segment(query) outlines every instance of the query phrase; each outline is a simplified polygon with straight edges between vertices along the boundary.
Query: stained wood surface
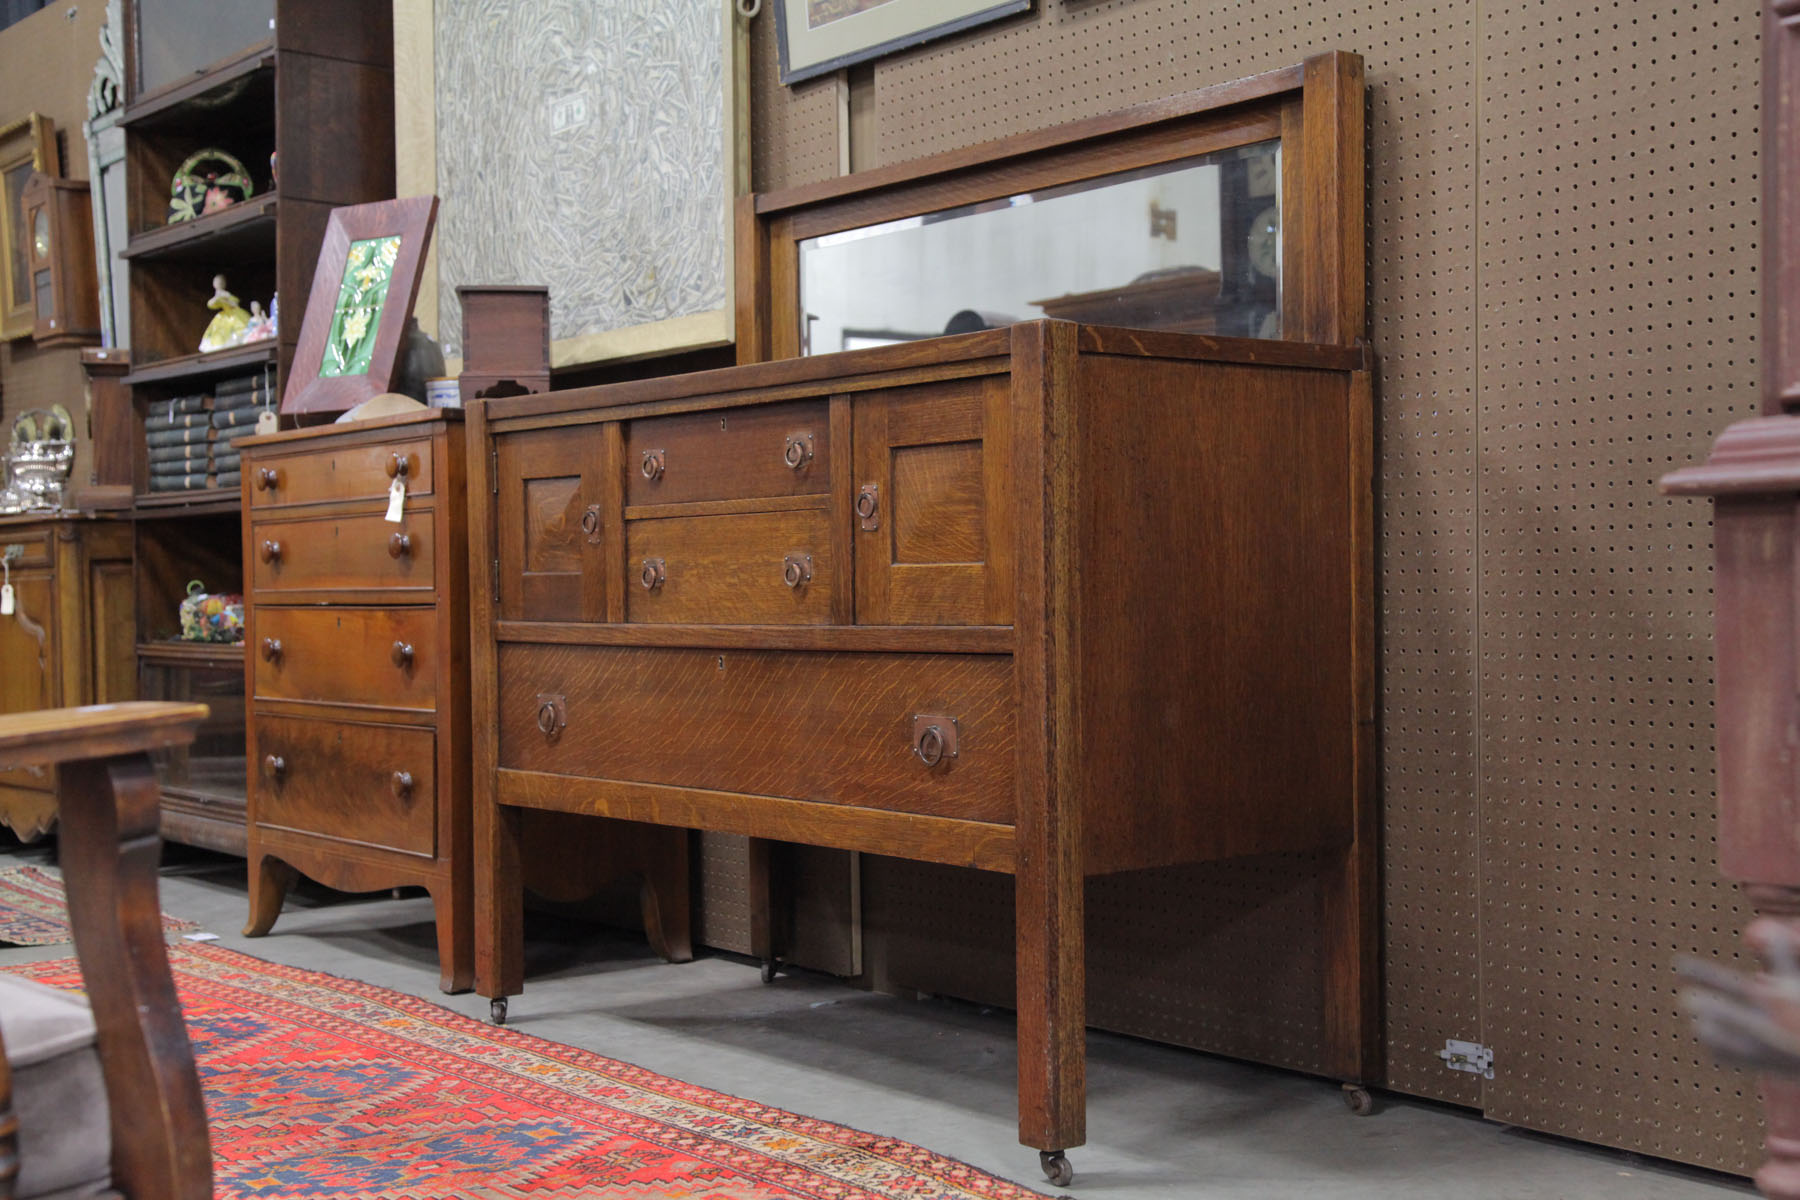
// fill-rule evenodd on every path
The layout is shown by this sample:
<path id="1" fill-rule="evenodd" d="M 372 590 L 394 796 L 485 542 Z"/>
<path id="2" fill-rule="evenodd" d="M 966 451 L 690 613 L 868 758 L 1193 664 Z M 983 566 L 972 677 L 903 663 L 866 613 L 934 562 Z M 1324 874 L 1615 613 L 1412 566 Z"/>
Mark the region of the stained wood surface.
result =
<path id="1" fill-rule="evenodd" d="M 434 607 L 323 607 L 293 608 L 258 606 L 255 643 L 248 647 L 253 677 L 253 701 L 283 699 L 330 704 L 365 705 L 429 712 L 437 708 L 441 654 L 437 633 L 438 613 Z M 397 661 L 396 644 L 411 651 Z"/>
<path id="2" fill-rule="evenodd" d="M 1011 663 L 1001 656 L 819 654 L 511 645 L 499 647 L 499 764 L 511 769 L 765 795 L 999 823 L 1012 821 L 1013 732 L 1010 717 Z M 960 757 L 929 769 L 912 751 L 912 718 L 921 713 L 953 717 L 960 726 Z M 566 696 L 567 726 L 549 738 L 537 726 L 541 691 Z"/>
<path id="3" fill-rule="evenodd" d="M 436 852 L 435 751 L 432 731 L 392 726 L 261 716 L 256 720 L 252 748 L 252 819 L 257 826 L 293 830 L 319 837 L 429 856 Z M 411 775 L 411 787 L 396 792 L 395 772 Z M 283 770 L 275 771 L 269 757 L 280 758 Z"/>
<path id="4" fill-rule="evenodd" d="M 357 516 L 260 520 L 253 525 L 250 570 L 254 590 L 258 592 L 377 589 L 430 589 L 434 587 L 434 512 L 407 512 L 400 523 L 389 523 L 381 512 Z M 409 549 L 397 555 L 391 552 L 394 537 L 407 537 Z M 277 550 L 271 561 L 264 561 L 265 548 L 272 544 Z"/>
<path id="5" fill-rule="evenodd" d="M 606 493 L 604 435 L 599 425 L 510 436 L 497 444 L 492 504 L 501 534 L 497 540 L 499 614 L 508 619 L 601 621 L 606 615 L 607 579 L 618 570 L 616 560 L 604 552 L 606 534 L 622 521 L 616 507 L 601 504 Z M 594 533 L 582 528 L 590 509 L 594 514 Z"/>
<path id="6" fill-rule="evenodd" d="M 0 716 L 0 766 L 49 765 L 81 759 L 108 757 L 191 743 L 196 726 L 208 717 L 207 705 L 169 702 L 134 701 L 113 704 L 43 710 Z"/>
<path id="7" fill-rule="evenodd" d="M 626 504 L 637 505 L 800 495 L 823 493 L 828 485 L 831 456 L 830 431 L 826 405 L 822 400 L 635 420 L 624 426 Z M 785 462 L 789 437 L 810 438 L 813 454 L 798 470 Z M 647 479 L 643 468 L 646 454 L 661 452 L 665 466 L 659 476 Z"/>
<path id="8" fill-rule="evenodd" d="M 428 440 L 411 441 L 348 446 L 326 452 L 284 456 L 266 452 L 255 455 L 255 469 L 245 471 L 251 477 L 250 499 L 253 507 L 379 498 L 387 495 L 395 477 L 391 472 L 404 460 L 407 499 L 432 492 L 432 443 Z M 275 471 L 275 484 L 266 487 L 257 473 L 263 470 Z"/>
<path id="9" fill-rule="evenodd" d="M 626 620 L 641 623 L 738 624 L 824 624 L 830 622 L 832 588 L 842 568 L 835 558 L 828 515 L 816 509 L 717 516 L 703 516 L 631 521 L 626 523 Z M 643 587 L 643 564 L 654 559 L 664 564 L 665 578 L 653 588 Z M 804 564 L 805 578 L 796 586 L 788 586 L 788 559 Z"/>

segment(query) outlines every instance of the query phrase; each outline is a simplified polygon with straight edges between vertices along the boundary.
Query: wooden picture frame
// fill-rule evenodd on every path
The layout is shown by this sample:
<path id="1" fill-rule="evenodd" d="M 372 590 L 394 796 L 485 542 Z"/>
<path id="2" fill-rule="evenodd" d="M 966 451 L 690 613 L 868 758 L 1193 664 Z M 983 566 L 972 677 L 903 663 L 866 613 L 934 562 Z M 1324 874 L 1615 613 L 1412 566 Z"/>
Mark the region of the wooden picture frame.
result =
<path id="1" fill-rule="evenodd" d="M 24 188 L 34 172 L 58 176 L 54 121 L 34 111 L 24 117 L 0 127 L 0 338 L 9 340 L 32 335 L 35 315 L 31 282 L 25 268 L 21 201 Z"/>
<path id="2" fill-rule="evenodd" d="M 1030 10 L 1034 0 L 773 0 L 777 22 L 780 78 L 785 86 Z"/>
<path id="3" fill-rule="evenodd" d="M 426 251 L 435 223 L 438 201 L 435 195 L 377 202 L 334 209 L 329 219 L 280 409 L 283 414 L 341 413 L 390 389 L 404 331 L 418 293 Z M 383 276 L 378 282 L 385 289 L 377 304 L 351 303 L 352 293 L 345 288 L 353 253 L 379 253 L 396 238 L 391 261 L 371 262 L 363 268 Z M 372 307 L 379 311 L 371 321 L 366 315 Z"/>

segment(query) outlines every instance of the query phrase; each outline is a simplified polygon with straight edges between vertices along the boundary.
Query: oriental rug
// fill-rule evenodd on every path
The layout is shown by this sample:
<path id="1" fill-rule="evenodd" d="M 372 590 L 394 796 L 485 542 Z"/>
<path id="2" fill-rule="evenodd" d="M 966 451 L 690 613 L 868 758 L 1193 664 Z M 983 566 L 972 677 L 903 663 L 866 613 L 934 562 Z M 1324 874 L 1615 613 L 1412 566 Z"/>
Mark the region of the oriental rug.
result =
<path id="1" fill-rule="evenodd" d="M 619 1061 L 491 1025 L 385 988 L 262 961 L 219 946 L 177 946 L 169 952 L 208 1102 L 217 1200 L 308 1197 L 323 1200 L 662 1200 L 673 1197 L 730 1200 L 1024 1200 L 1041 1195 L 918 1147 L 680 1082 Z M 14 968 L 18 973 L 57 986 L 80 986 L 73 959 Z"/>
<path id="2" fill-rule="evenodd" d="M 47 946 L 70 942 L 71 934 L 67 918 L 66 901 L 60 872 L 53 868 L 28 865 L 0 869 L 0 942 L 21 946 Z M 164 913 L 161 921 L 166 932 L 185 932 L 199 929 L 197 923 L 172 917 Z"/>

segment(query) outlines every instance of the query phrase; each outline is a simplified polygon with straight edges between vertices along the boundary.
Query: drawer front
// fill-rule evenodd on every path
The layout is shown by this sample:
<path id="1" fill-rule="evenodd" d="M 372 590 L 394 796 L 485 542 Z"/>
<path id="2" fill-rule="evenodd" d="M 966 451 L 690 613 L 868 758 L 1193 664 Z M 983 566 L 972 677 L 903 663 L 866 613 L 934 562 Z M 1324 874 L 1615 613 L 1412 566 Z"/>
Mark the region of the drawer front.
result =
<path id="1" fill-rule="evenodd" d="M 1014 820 L 1014 742 L 1011 658 L 1007 656 L 727 651 L 508 644 L 500 646 L 500 764 L 506 768 L 768 796 L 1008 824 Z M 958 754 L 929 767 L 914 750 L 915 715 L 954 718 Z M 547 734 L 539 725 L 544 693 L 561 695 L 565 722 Z"/>
<path id="2" fill-rule="evenodd" d="M 28 531 L 0 529 L 0 555 L 17 548 L 8 560 L 11 569 L 48 566 L 51 561 L 51 533 L 40 528 Z"/>
<path id="3" fill-rule="evenodd" d="M 834 573 L 828 515 L 823 509 L 719 516 L 636 520 L 626 524 L 627 620 L 635 622 L 686 622 L 708 624 L 828 624 Z"/>
<path id="4" fill-rule="evenodd" d="M 254 526 L 251 546 L 253 587 L 258 590 L 300 589 L 433 588 L 433 513 L 426 511 L 407 514 L 402 523 L 390 523 L 380 514 L 280 521 L 261 521 Z"/>
<path id="5" fill-rule="evenodd" d="M 435 710 L 438 680 L 436 644 L 437 613 L 434 608 L 309 607 L 286 608 L 257 605 L 254 611 L 255 644 L 248 648 L 254 665 L 255 696 L 260 699 L 288 699 L 430 711 Z"/>
<path id="6" fill-rule="evenodd" d="M 297 831 L 338 840 L 430 857 L 436 852 L 436 811 L 434 786 L 435 736 L 427 730 L 257 715 L 253 721 L 255 758 L 251 770 L 254 786 L 251 817 L 259 826 Z"/>
<path id="7" fill-rule="evenodd" d="M 819 494 L 829 490 L 831 451 L 827 403 L 824 399 L 735 409 L 717 410 L 632 421 L 625 425 L 626 503 L 640 505 Z"/>
<path id="8" fill-rule="evenodd" d="M 337 447 L 301 454 L 278 456 L 254 448 L 248 452 L 245 469 L 251 479 L 251 504 L 257 508 L 277 505 L 378 498 L 386 495 L 397 472 L 403 478 L 409 495 L 427 494 L 433 490 L 433 443 L 427 439 L 410 441 Z M 272 482 L 260 474 L 263 469 L 275 472 Z"/>

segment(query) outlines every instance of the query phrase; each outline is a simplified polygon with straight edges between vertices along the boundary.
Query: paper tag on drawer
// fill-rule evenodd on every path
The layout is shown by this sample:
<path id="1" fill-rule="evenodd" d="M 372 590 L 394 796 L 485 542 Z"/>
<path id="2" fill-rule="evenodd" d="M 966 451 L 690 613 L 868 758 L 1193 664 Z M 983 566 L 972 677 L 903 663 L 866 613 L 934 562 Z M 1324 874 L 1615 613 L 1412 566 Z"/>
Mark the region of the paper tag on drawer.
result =
<path id="1" fill-rule="evenodd" d="M 390 488 L 388 505 L 385 518 L 389 523 L 401 523 L 406 492 L 404 482 L 399 479 L 395 479 Z"/>
<path id="2" fill-rule="evenodd" d="M 15 608 L 14 593 L 11 583 L 0 585 L 0 616 L 12 616 Z"/>

